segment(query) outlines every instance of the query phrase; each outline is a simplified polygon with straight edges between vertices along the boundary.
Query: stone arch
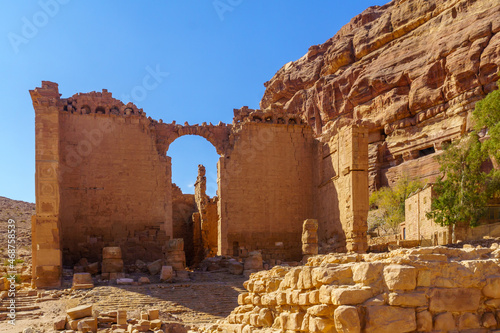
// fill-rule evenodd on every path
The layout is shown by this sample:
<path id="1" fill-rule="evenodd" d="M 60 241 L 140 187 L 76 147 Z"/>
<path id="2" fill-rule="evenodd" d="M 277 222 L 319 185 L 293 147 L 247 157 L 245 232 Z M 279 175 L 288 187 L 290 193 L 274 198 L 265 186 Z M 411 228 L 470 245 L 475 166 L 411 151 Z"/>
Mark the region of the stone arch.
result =
<path id="1" fill-rule="evenodd" d="M 185 227 L 186 221 L 181 212 L 185 211 L 179 198 L 179 189 L 180 185 L 174 178 L 174 157 L 171 146 L 177 139 L 187 136 L 204 138 L 204 143 L 213 146 L 209 149 L 211 156 L 215 148 L 217 158 L 214 166 L 212 159 L 209 163 L 211 167 L 216 166 L 217 171 L 223 158 L 222 154 L 225 150 L 222 140 L 218 140 L 216 133 L 223 133 L 222 126 L 204 125 L 195 125 L 191 126 L 187 124 L 183 126 L 177 125 L 173 128 L 167 125 L 170 130 L 164 144 L 165 154 L 167 161 L 167 172 L 170 176 L 171 182 L 171 191 L 169 195 L 171 204 L 172 217 L 171 221 L 173 238 L 184 238 L 185 253 L 187 262 L 195 263 L 219 253 L 219 241 L 218 237 L 220 228 L 219 217 L 219 205 L 224 201 L 220 195 L 220 174 L 216 171 L 217 182 L 214 184 L 207 179 L 205 166 L 198 161 L 198 175 L 194 184 L 194 195 L 195 209 L 190 218 L 190 229 Z M 215 186 L 215 193 L 208 192 L 209 184 Z M 190 192 L 180 192 L 184 195 Z"/>
<path id="2" fill-rule="evenodd" d="M 229 133 L 230 133 L 231 125 L 220 123 L 217 125 L 208 124 L 197 125 L 188 125 L 190 124 L 181 125 L 173 123 L 170 124 L 158 123 L 156 125 L 157 136 L 160 150 L 162 154 L 166 154 L 171 143 L 178 138 L 185 135 L 194 135 L 203 137 L 213 145 L 220 156 L 225 156 L 229 148 L 230 144 Z"/>

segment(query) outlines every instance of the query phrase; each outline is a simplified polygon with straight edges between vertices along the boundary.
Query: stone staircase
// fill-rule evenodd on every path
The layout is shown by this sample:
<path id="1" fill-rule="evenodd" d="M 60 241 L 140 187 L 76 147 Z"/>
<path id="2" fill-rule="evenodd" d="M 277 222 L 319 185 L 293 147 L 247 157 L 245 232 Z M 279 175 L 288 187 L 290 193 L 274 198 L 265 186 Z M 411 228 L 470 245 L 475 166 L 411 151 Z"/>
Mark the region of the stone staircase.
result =
<path id="1" fill-rule="evenodd" d="M 23 319 L 37 319 L 43 314 L 39 307 L 37 303 L 37 292 L 33 290 L 28 291 L 24 290 L 22 291 L 17 291 L 15 297 L 15 312 L 16 320 Z M 0 301 L 0 322 L 7 321 L 10 319 L 8 315 L 10 311 L 9 307 L 11 304 L 11 297 L 7 297 Z"/>

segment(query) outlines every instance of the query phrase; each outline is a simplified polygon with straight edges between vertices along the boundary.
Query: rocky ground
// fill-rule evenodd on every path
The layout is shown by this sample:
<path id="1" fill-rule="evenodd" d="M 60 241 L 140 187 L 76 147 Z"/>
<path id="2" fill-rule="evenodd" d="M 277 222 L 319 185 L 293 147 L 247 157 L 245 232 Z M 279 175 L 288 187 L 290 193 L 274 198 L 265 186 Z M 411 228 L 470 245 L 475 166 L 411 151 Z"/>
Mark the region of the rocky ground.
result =
<path id="1" fill-rule="evenodd" d="M 7 244 L 8 219 L 14 219 L 16 223 L 17 258 L 21 260 L 16 266 L 20 276 L 25 282 L 16 295 L 16 326 L 10 325 L 7 319 L 9 297 L 3 292 L 4 299 L 0 303 L 0 332 L 53 332 L 56 320 L 65 316 L 67 310 L 76 306 L 92 304 L 94 314 L 108 313 L 119 310 L 126 310 L 129 318 L 140 318 L 140 313 L 152 309 L 159 309 L 165 332 L 188 332 L 188 330 L 207 330 L 218 321 L 227 317 L 238 305 L 238 295 L 246 291 L 242 284 L 247 280 L 246 276 L 229 274 L 226 269 L 216 269 L 208 265 L 205 271 L 197 271 L 189 272 L 189 280 L 175 283 L 160 283 L 159 277 L 149 276 L 151 283 L 140 285 L 118 285 L 108 282 L 98 281 L 93 289 L 85 290 L 71 290 L 72 271 L 65 271 L 62 288 L 55 290 L 30 290 L 28 285 L 31 269 L 31 249 L 30 224 L 31 216 L 34 212 L 34 204 L 16 201 L 0 197 L 0 234 L 2 238 L 0 245 L 1 275 L 5 276 L 7 268 L 7 248 L 1 244 Z M 472 243 L 474 247 L 479 246 L 489 247 L 494 243 L 499 243 L 500 239 L 486 239 Z M 142 273 L 127 274 L 136 281 Z M 456 244 L 449 247 L 463 247 L 465 244 Z"/>
<path id="2" fill-rule="evenodd" d="M 16 256 L 17 261 L 16 270 L 21 278 L 26 282 L 31 276 L 31 216 L 35 214 L 35 204 L 21 201 L 12 200 L 4 197 L 0 197 L 0 276 L 6 275 L 8 260 L 8 220 L 13 219 L 15 223 Z"/>
<path id="3" fill-rule="evenodd" d="M 57 290 L 30 292 L 26 284 L 16 293 L 16 326 L 10 325 L 6 317 L 9 297 L 5 297 L 0 303 L 0 332 L 22 332 L 30 327 L 39 332 L 54 332 L 54 320 L 65 315 L 67 309 L 84 304 L 93 304 L 93 312 L 98 313 L 120 310 L 126 310 L 129 318 L 139 318 L 140 312 L 154 308 L 160 309 L 160 319 L 165 323 L 178 324 L 173 326 L 179 332 L 187 331 L 187 329 L 208 326 L 217 321 L 226 317 L 237 305 L 237 295 L 243 291 L 243 282 L 247 279 L 241 275 L 233 275 L 221 270 L 210 272 L 189 272 L 189 282 L 173 283 L 160 283 L 157 279 L 150 277 L 152 284 L 119 286 L 108 282 L 99 283 L 91 290 L 71 290 L 70 276 L 66 278 L 62 288 Z M 0 261 L 0 276 L 6 276 L 8 254 L 7 250 L 8 220 L 12 219 L 16 221 L 17 264 L 16 269 L 27 283 L 31 274 L 31 217 L 35 212 L 35 204 L 0 197 Z M 136 280 L 138 276 L 130 276 Z"/>

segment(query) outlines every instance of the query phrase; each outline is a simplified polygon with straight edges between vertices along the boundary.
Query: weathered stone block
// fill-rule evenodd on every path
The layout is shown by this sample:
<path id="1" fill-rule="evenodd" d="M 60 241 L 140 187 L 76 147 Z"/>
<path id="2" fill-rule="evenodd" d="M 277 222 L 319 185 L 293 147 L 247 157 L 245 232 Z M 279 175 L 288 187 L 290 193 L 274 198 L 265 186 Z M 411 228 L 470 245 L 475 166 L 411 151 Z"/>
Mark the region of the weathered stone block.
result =
<path id="1" fill-rule="evenodd" d="M 160 277 L 160 280 L 164 282 L 173 280 L 172 279 L 174 274 L 173 269 L 171 266 L 162 266 Z"/>
<path id="2" fill-rule="evenodd" d="M 118 310 L 117 313 L 117 324 L 120 325 L 126 325 L 127 323 L 127 311 L 125 310 Z"/>
<path id="3" fill-rule="evenodd" d="M 332 305 L 329 305 L 324 304 L 320 305 L 312 306 L 307 309 L 307 313 L 312 316 L 323 317 L 327 317 L 332 316 L 334 312 L 336 307 Z"/>
<path id="4" fill-rule="evenodd" d="M 120 278 L 116 279 L 117 286 L 118 285 L 129 285 L 133 284 L 134 280 L 135 279 L 129 278 Z"/>
<path id="5" fill-rule="evenodd" d="M 309 316 L 309 332 L 314 333 L 324 333 L 322 332 L 334 333 L 335 331 L 335 323 L 333 319 L 329 318 L 319 317 L 315 317 L 311 316 L 310 318 Z"/>
<path id="6" fill-rule="evenodd" d="M 66 318 L 65 316 L 61 316 L 54 319 L 54 330 L 64 330 L 66 325 Z"/>
<path id="7" fill-rule="evenodd" d="M 401 333 L 414 331 L 417 328 L 415 310 L 410 308 L 401 308 L 389 306 L 367 306 L 366 321 L 366 333 L 392 333 L 396 332 Z"/>
<path id="8" fill-rule="evenodd" d="M 395 306 L 410 307 L 418 307 L 427 306 L 428 300 L 424 293 L 410 293 L 406 294 L 398 293 L 390 293 L 388 300 L 389 305 Z"/>
<path id="9" fill-rule="evenodd" d="M 460 316 L 459 321 L 459 330 L 476 329 L 480 328 L 480 323 L 479 318 L 477 314 L 469 313 L 465 313 Z"/>
<path id="10" fill-rule="evenodd" d="M 313 284 L 316 288 L 320 288 L 322 284 L 323 285 L 327 285 L 337 281 L 341 284 L 348 284 L 349 281 L 352 280 L 353 272 L 350 266 L 338 266 L 336 267 L 317 267 L 312 269 L 311 274 L 311 280 Z"/>
<path id="11" fill-rule="evenodd" d="M 332 299 L 332 304 L 337 305 L 347 305 L 360 304 L 373 296 L 373 293 L 371 289 L 365 288 L 361 289 L 357 288 L 334 288 L 331 295 Z"/>
<path id="12" fill-rule="evenodd" d="M 438 331 L 442 331 L 446 332 L 450 331 L 454 331 L 457 329 L 454 317 L 453 316 L 450 312 L 445 312 L 435 316 L 434 321 L 434 330 Z"/>
<path id="13" fill-rule="evenodd" d="M 155 275 L 159 274 L 161 270 L 163 265 L 163 260 L 161 259 L 159 259 L 155 261 L 148 264 L 147 266 L 148 270 L 151 275 Z"/>
<path id="14" fill-rule="evenodd" d="M 263 268 L 263 263 L 262 254 L 258 251 L 254 251 L 249 253 L 249 256 L 245 259 L 244 264 L 244 270 L 262 270 Z"/>
<path id="15" fill-rule="evenodd" d="M 155 319 L 150 321 L 150 330 L 154 330 L 153 331 L 161 328 L 162 324 L 162 321 L 159 319 Z"/>
<path id="16" fill-rule="evenodd" d="M 231 274 L 235 275 L 239 275 L 243 274 L 244 266 L 244 265 L 239 262 L 235 260 L 230 260 L 228 264 L 228 269 Z"/>
<path id="17" fill-rule="evenodd" d="M 122 259 L 122 255 L 121 248 L 119 247 L 104 247 L 103 249 L 102 256 L 103 254 L 103 259 Z"/>
<path id="18" fill-rule="evenodd" d="M 184 251 L 184 239 L 182 238 L 177 238 L 167 241 L 166 248 L 167 253 L 168 252 L 177 251 Z"/>
<path id="19" fill-rule="evenodd" d="M 500 298 L 500 277 L 491 277 L 487 279 L 487 282 L 485 286 L 482 291 L 485 296 L 491 298 Z"/>
<path id="20" fill-rule="evenodd" d="M 392 264 L 384 268 L 384 279 L 386 284 L 390 290 L 411 290 L 415 289 L 416 285 L 417 270 L 415 267 L 404 265 L 400 265 Z"/>
<path id="21" fill-rule="evenodd" d="M 301 328 L 302 322 L 304 318 L 304 313 L 300 312 L 298 313 L 290 313 L 286 321 L 285 329 L 293 331 L 299 331 Z"/>
<path id="22" fill-rule="evenodd" d="M 427 332 L 432 331 L 433 325 L 432 314 L 428 311 L 422 311 L 417 313 L 416 318 L 417 316 L 417 331 L 422 332 Z"/>
<path id="23" fill-rule="evenodd" d="M 484 313 L 482 317 L 482 323 L 483 327 L 488 328 L 494 328 L 496 327 L 498 323 L 496 319 L 494 314 L 490 312 L 486 312 L 488 313 Z"/>
<path id="24" fill-rule="evenodd" d="M 124 264 L 122 259 L 103 259 L 102 263 L 102 267 L 101 269 L 102 273 L 118 273 L 123 272 L 123 270 Z"/>
<path id="25" fill-rule="evenodd" d="M 72 289 L 86 289 L 93 288 L 94 284 L 90 273 L 75 273 L 73 276 Z"/>
<path id="26" fill-rule="evenodd" d="M 97 331 L 97 319 L 95 318 L 85 318 L 81 320 L 80 319 L 77 325 L 77 329 L 80 331 L 84 332 L 88 332 L 89 330 L 94 333 L 98 332 Z"/>
<path id="27" fill-rule="evenodd" d="M 361 324 L 358 312 L 355 306 L 346 306 L 342 305 L 335 309 L 334 316 L 335 325 L 337 332 L 342 333 L 361 333 Z"/>
<path id="28" fill-rule="evenodd" d="M 477 289 L 469 288 L 443 289 L 436 289 L 438 288 L 432 290 L 430 297 L 430 302 L 429 309 L 433 312 L 442 312 L 444 311 L 455 312 L 476 311 L 479 307 L 481 296 L 481 291 Z"/>
<path id="29" fill-rule="evenodd" d="M 382 270 L 384 269 L 384 263 L 362 262 L 354 265 L 352 268 L 353 275 L 352 276 L 355 283 L 361 283 L 365 285 L 369 285 L 374 282 L 381 278 L 382 274 Z"/>
<path id="30" fill-rule="evenodd" d="M 332 291 L 334 288 L 333 286 L 327 285 L 323 285 L 320 287 L 319 294 L 319 302 L 323 304 L 332 304 Z"/>
<path id="31" fill-rule="evenodd" d="M 272 312 L 270 309 L 266 308 L 262 308 L 259 312 L 257 322 L 258 322 L 258 326 L 263 327 L 270 327 L 272 326 L 274 321 L 274 317 Z"/>
<path id="32" fill-rule="evenodd" d="M 92 316 L 92 305 L 81 305 L 67 310 L 67 315 L 73 320 Z"/>

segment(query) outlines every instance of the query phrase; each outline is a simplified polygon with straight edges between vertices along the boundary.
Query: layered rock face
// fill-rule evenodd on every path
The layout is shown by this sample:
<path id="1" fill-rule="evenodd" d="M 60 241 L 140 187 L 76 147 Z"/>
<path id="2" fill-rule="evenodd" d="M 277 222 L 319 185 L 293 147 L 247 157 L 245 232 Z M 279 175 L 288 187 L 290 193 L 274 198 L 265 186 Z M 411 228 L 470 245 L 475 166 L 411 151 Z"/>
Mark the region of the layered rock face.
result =
<path id="1" fill-rule="evenodd" d="M 477 101 L 496 88 L 500 60 L 500 3 L 496 0 L 395 0 L 381 7 L 371 7 L 354 18 L 333 37 L 323 44 L 310 47 L 308 53 L 298 60 L 285 65 L 265 84 L 266 90 L 261 102 L 261 109 L 299 115 L 313 127 L 318 136 L 326 130 L 328 123 L 341 118 L 348 118 L 370 124 L 370 189 L 392 183 L 404 169 L 411 176 L 431 180 L 437 175 L 438 166 L 430 155 L 442 149 L 442 143 L 456 138 L 471 128 L 470 113 Z"/>
<path id="2" fill-rule="evenodd" d="M 305 266 L 292 268 L 277 266 L 270 270 L 252 274 L 244 285 L 248 292 L 240 294 L 238 300 L 240 305 L 221 323 L 210 331 L 237 332 L 436 332 L 447 331 L 490 332 L 500 328 L 500 250 L 497 243 L 488 248 L 453 249 L 444 247 L 401 249 L 389 253 L 373 254 L 331 254 L 311 257 Z"/>

